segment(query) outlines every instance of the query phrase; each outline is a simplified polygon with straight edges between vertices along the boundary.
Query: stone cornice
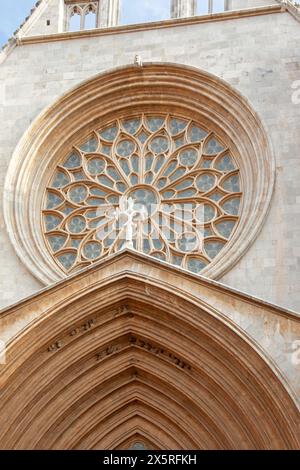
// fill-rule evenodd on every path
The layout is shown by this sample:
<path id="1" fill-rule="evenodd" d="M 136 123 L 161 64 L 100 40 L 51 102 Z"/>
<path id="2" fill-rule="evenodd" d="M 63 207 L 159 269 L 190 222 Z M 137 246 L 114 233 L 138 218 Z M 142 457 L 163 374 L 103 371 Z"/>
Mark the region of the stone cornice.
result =
<path id="1" fill-rule="evenodd" d="M 51 42 L 102 36 L 107 35 L 121 34 L 139 31 L 155 30 L 164 28 L 186 26 L 197 24 L 230 20 L 279 13 L 283 12 L 282 5 L 271 5 L 271 6 L 241 10 L 229 11 L 207 15 L 154 22 L 143 23 L 130 25 L 107 28 L 90 30 L 86 30 L 75 32 L 67 32 L 48 35 L 17 38 L 17 45 L 25 45 L 29 44 Z"/>

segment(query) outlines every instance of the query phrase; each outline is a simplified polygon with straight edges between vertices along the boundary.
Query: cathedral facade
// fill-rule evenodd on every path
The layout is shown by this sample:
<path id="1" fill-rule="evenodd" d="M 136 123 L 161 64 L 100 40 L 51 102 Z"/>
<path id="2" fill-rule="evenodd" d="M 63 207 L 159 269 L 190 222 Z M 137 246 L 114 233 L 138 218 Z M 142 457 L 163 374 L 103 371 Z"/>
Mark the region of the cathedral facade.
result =
<path id="1" fill-rule="evenodd" d="M 169 17 L 160 21 L 123 25 L 121 19 L 122 0 L 40 0 L 0 53 L 0 88 L 2 123 L 0 130 L 1 251 L 0 286 L 0 449 L 300 449 L 300 135 L 300 10 L 295 2 L 270 0 L 171 0 Z"/>

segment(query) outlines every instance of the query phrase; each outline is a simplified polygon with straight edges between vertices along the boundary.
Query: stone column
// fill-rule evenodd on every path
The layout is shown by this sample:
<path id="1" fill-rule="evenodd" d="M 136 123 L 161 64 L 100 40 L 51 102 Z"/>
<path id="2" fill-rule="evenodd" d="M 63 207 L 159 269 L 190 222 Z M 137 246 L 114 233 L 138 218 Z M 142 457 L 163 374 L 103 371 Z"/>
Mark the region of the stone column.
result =
<path id="1" fill-rule="evenodd" d="M 120 15 L 120 0 L 99 0 L 99 8 L 98 23 L 98 27 L 103 28 L 111 27 L 119 25 Z"/>
<path id="2" fill-rule="evenodd" d="M 172 0 L 171 3 L 171 18 L 177 18 L 195 16 L 197 13 L 197 0 Z"/>

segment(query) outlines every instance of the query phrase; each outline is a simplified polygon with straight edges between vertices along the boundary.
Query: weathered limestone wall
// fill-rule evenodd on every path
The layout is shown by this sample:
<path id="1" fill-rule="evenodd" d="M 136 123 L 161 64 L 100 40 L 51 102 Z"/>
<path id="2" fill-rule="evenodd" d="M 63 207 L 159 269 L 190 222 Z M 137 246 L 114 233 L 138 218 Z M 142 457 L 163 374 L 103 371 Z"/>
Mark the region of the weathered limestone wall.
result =
<path id="1" fill-rule="evenodd" d="M 289 308 L 300 310 L 300 173 L 299 158 L 300 138 L 299 134 L 300 104 L 292 103 L 293 83 L 300 78 L 300 25 L 288 12 L 269 15 L 152 30 L 83 38 L 71 40 L 18 46 L 0 67 L 0 113 L 2 125 L 0 129 L 0 188 L 3 188 L 6 171 L 13 152 L 19 140 L 30 124 L 45 107 L 50 105 L 66 91 L 99 73 L 115 67 L 133 63 L 135 54 L 140 54 L 143 61 L 164 62 L 174 62 L 197 67 L 221 77 L 243 94 L 258 113 L 265 125 L 274 149 L 277 181 L 271 211 L 258 239 L 244 257 L 222 280 L 226 284 Z M 24 267 L 14 252 L 4 226 L 1 201 L 0 214 L 0 240 L 1 254 L 0 277 L 1 306 L 5 306 L 38 290 L 41 286 Z"/>

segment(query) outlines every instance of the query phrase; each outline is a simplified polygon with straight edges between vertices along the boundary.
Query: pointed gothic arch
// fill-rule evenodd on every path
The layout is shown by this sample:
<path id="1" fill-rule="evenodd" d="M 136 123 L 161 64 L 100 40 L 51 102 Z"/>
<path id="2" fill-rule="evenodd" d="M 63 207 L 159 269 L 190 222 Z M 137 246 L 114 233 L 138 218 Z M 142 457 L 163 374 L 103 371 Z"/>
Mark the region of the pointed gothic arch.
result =
<path id="1" fill-rule="evenodd" d="M 7 352 L 7 365 L 2 367 L 0 401 L 0 447 L 5 449 L 109 449 L 125 447 L 136 440 L 154 448 L 165 449 L 291 449 L 299 447 L 299 411 L 290 391 L 279 371 L 255 342 L 217 309 L 184 291 L 184 275 L 182 289 L 172 289 L 164 282 L 152 281 L 151 276 L 143 274 L 141 267 L 134 273 L 130 268 L 120 271 L 115 266 L 127 253 L 119 255 L 109 263 L 109 276 L 104 279 L 99 276 L 101 265 L 93 267 L 45 293 L 47 307 L 43 314 L 39 313 L 10 343 Z M 36 304 L 30 303 L 16 308 L 34 312 Z M 157 261 L 145 260 L 145 264 L 153 263 L 153 268 L 165 270 Z M 135 255 L 143 266 L 141 255 Z"/>
<path id="2" fill-rule="evenodd" d="M 39 116 L 24 135 L 14 153 L 6 178 L 4 205 L 4 213 L 9 235 L 18 255 L 34 275 L 47 285 L 66 277 L 66 273 L 61 269 L 47 249 L 40 218 L 45 190 L 50 176 L 64 156 L 70 152 L 70 143 L 82 141 L 96 128 L 136 113 L 172 113 L 200 123 L 220 137 L 221 141 L 237 155 L 245 194 L 238 228 L 221 252 L 201 273 L 208 277 L 218 279 L 237 262 L 253 242 L 261 229 L 269 208 L 275 180 L 275 164 L 271 146 L 262 122 L 244 97 L 224 81 L 204 71 L 183 65 L 162 63 L 156 64 L 149 63 L 142 66 L 127 66 L 103 73 L 85 82 L 66 94 Z"/>

